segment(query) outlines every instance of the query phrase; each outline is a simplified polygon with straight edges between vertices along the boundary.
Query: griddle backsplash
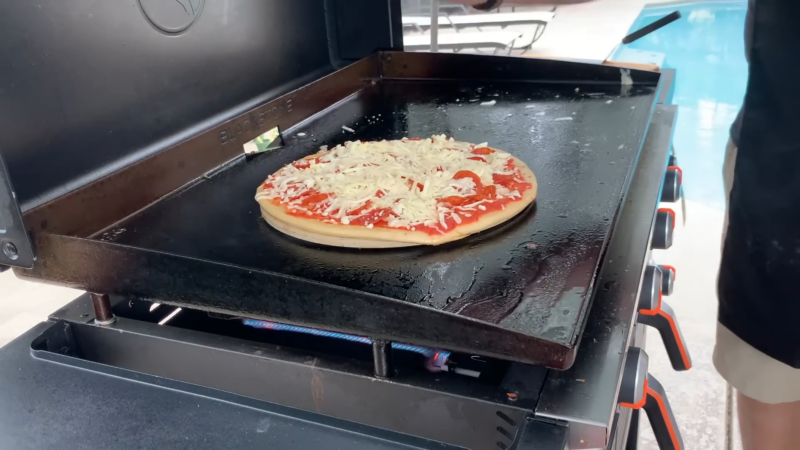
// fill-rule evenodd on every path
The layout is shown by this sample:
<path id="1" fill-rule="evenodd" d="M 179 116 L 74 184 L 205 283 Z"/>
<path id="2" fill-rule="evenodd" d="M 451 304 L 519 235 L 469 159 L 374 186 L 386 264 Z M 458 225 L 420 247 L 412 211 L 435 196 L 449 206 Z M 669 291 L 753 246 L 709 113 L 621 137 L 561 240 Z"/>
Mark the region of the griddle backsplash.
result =
<path id="1" fill-rule="evenodd" d="M 593 84 L 481 83 L 383 80 L 284 135 L 286 147 L 234 165 L 215 176 L 159 202 L 104 235 L 118 243 L 285 274 L 364 291 L 467 316 L 566 345 L 573 344 L 592 290 L 592 283 L 648 125 L 656 91 L 656 87 L 625 87 Z M 254 198 L 255 188 L 271 173 L 287 163 L 318 150 L 321 145 L 333 146 L 346 141 L 427 137 L 440 133 L 474 143 L 484 142 L 514 154 L 531 167 L 539 180 L 539 195 L 534 205 L 510 222 L 480 234 L 444 246 L 385 250 L 362 250 L 328 247 L 302 242 L 274 230 L 262 220 Z M 342 125 L 354 129 L 355 134 L 343 130 Z"/>

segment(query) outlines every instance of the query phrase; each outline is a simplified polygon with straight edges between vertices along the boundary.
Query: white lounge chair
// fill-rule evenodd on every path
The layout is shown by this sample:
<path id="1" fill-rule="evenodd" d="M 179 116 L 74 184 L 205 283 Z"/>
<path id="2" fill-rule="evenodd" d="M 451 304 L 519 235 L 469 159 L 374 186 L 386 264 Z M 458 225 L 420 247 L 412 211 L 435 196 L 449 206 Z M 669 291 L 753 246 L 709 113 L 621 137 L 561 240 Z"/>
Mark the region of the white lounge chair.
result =
<path id="1" fill-rule="evenodd" d="M 535 23 L 536 24 L 547 25 L 554 16 L 554 12 L 521 12 L 519 13 L 494 13 L 462 15 L 440 16 L 438 18 L 439 27 L 452 27 L 456 29 L 467 27 L 492 26 L 505 26 L 515 24 Z M 402 16 L 403 27 L 408 26 L 420 29 L 427 28 L 431 26 L 432 21 L 430 17 L 424 17 Z"/>
<path id="2" fill-rule="evenodd" d="M 439 49 L 450 49 L 457 51 L 469 48 L 481 48 L 510 49 L 527 47 L 529 44 L 521 44 L 519 41 L 523 34 L 521 31 L 501 30 L 502 31 L 466 33 L 468 32 L 442 34 L 438 35 L 438 45 Z M 431 35 L 418 35 L 404 36 L 404 49 L 408 51 L 421 50 L 426 50 L 430 48 L 431 44 Z"/>

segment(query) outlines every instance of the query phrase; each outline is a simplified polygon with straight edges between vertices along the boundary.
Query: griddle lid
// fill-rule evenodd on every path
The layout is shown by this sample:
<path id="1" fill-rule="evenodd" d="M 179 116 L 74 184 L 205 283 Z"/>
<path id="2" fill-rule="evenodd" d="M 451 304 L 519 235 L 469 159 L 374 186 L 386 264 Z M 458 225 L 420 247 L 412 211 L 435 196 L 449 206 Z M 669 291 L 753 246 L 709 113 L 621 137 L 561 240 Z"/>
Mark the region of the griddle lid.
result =
<path id="1" fill-rule="evenodd" d="M 201 131 L 332 72 L 336 68 L 381 49 L 400 47 L 399 2 L 376 2 L 371 0 L 215 1 L 201 0 L 105 2 L 45 0 L 37 2 L 1 2 L 0 10 L 0 116 L 0 150 L 16 189 L 17 201 L 24 212 L 162 150 Z M 393 16 L 399 26 L 390 25 Z"/>

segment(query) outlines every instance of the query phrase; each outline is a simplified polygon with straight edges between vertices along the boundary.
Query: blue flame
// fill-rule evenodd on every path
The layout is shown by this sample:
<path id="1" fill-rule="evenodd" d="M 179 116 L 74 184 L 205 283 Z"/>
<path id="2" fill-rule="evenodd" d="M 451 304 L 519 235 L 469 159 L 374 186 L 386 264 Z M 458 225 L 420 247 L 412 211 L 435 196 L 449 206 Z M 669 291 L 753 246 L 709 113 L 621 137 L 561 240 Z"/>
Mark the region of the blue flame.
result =
<path id="1" fill-rule="evenodd" d="M 371 344 L 372 340 L 367 337 L 351 335 L 342 333 L 286 324 L 276 323 L 267 321 L 251 319 L 243 319 L 244 325 L 256 328 L 303 333 L 317 336 L 340 339 L 365 344 Z M 398 350 L 414 352 L 422 355 L 426 357 L 426 367 L 433 372 L 441 371 L 443 366 L 447 363 L 451 352 L 440 350 L 436 350 L 425 347 L 401 343 L 392 342 L 392 348 Z"/>

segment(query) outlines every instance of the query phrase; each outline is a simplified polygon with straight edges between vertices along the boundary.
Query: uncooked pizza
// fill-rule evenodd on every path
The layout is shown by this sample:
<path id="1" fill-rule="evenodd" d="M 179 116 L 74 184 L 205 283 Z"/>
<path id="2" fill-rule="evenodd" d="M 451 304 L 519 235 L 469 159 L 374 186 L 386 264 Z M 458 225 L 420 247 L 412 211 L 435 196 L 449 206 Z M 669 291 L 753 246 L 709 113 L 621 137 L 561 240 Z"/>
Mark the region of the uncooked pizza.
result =
<path id="1" fill-rule="evenodd" d="M 481 144 L 459 142 L 444 136 L 435 136 L 429 139 L 408 139 L 373 142 L 349 142 L 304 158 L 285 166 L 272 175 L 257 189 L 256 196 L 265 220 L 277 230 L 300 239 L 327 245 L 360 248 L 386 248 L 419 245 L 436 245 L 460 239 L 498 225 L 516 216 L 535 200 L 537 189 L 536 177 L 523 162 L 506 152 Z"/>

